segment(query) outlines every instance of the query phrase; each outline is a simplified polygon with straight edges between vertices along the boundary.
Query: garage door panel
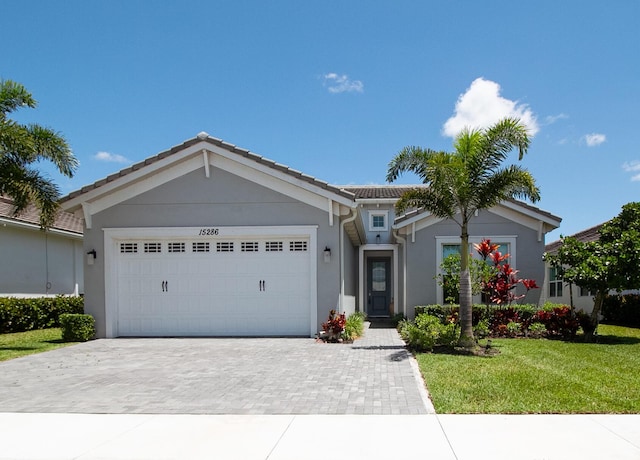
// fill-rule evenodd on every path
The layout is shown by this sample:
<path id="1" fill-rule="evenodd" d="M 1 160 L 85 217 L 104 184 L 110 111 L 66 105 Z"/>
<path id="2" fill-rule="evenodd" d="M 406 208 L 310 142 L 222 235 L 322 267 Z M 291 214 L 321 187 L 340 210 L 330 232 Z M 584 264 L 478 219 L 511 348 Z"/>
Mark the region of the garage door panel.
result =
<path id="1" fill-rule="evenodd" d="M 310 318 L 310 255 L 304 238 L 298 238 L 292 243 L 288 238 L 228 238 L 219 241 L 212 239 L 205 244 L 201 241 L 180 241 L 176 238 L 167 238 L 147 244 L 143 241 L 116 242 L 124 245 L 128 252 L 120 252 L 117 265 L 118 319 L 118 334 L 134 336 L 209 335 L 231 336 L 274 335 L 308 335 Z M 154 253 L 142 252 L 151 249 Z"/>

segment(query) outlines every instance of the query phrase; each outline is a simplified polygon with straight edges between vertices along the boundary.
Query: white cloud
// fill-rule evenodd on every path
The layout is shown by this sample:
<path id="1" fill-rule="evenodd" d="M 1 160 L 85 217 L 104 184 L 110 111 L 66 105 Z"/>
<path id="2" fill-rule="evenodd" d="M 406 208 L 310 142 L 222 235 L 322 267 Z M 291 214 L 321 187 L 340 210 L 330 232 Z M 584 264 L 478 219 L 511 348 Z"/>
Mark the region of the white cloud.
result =
<path id="1" fill-rule="evenodd" d="M 561 114 L 545 116 L 544 124 L 549 125 L 554 123 L 559 120 L 563 119 L 567 119 L 570 117 L 569 116 L 563 113 L 559 113 Z"/>
<path id="2" fill-rule="evenodd" d="M 339 75 L 335 73 L 330 73 L 323 75 L 323 85 L 328 87 L 328 91 L 331 93 L 356 92 L 362 93 L 364 90 L 364 86 L 362 82 L 358 80 L 352 80 L 346 75 Z"/>
<path id="3" fill-rule="evenodd" d="M 121 155 L 102 151 L 95 154 L 94 157 L 96 160 L 106 162 L 125 163 L 129 163 L 132 161 Z"/>
<path id="4" fill-rule="evenodd" d="M 535 115 L 528 106 L 505 98 L 500 95 L 500 85 L 495 82 L 481 78 L 476 78 L 465 93 L 460 95 L 456 103 L 454 115 L 446 121 L 443 127 L 443 134 L 450 137 L 454 137 L 466 127 L 477 129 L 491 126 L 503 118 L 508 117 L 515 117 L 520 119 L 528 129 L 530 136 L 534 136 L 540 129 Z"/>
<path id="5" fill-rule="evenodd" d="M 592 147 L 597 146 L 605 142 L 606 140 L 606 135 L 598 133 L 592 133 L 584 136 L 584 139 L 587 145 L 587 146 Z"/>
<path id="6" fill-rule="evenodd" d="M 632 181 L 640 181 L 640 161 L 636 160 L 629 162 L 625 162 L 622 166 L 623 169 L 627 172 L 633 173 L 632 177 L 631 178 Z"/>

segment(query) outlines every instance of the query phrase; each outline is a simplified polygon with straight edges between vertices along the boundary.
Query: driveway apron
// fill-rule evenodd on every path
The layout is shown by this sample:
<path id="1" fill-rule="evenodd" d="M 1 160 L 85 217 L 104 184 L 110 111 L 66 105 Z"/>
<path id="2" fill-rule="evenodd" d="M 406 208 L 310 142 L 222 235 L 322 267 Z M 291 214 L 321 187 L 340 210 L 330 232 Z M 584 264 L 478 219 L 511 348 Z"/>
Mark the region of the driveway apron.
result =
<path id="1" fill-rule="evenodd" d="M 413 357 L 403 348 L 403 343 L 394 329 L 368 329 L 364 337 L 351 344 L 324 344 L 308 338 L 202 338 L 102 339 L 0 363 L 0 412 L 187 414 L 385 414 L 407 415 L 431 413 L 432 409 Z"/>

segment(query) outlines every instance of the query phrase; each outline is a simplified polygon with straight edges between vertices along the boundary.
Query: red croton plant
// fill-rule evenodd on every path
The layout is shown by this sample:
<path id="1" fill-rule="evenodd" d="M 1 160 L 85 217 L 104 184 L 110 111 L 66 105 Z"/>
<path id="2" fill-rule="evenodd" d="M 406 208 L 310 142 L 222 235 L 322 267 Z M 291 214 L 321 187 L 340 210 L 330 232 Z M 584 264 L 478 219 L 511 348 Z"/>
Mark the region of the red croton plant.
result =
<path id="1" fill-rule="evenodd" d="M 529 290 L 539 288 L 534 280 L 530 279 L 519 279 L 517 275 L 519 270 L 512 268 L 510 264 L 506 262 L 510 255 L 499 253 L 499 244 L 492 244 L 490 239 L 483 239 L 481 243 L 473 245 L 475 249 L 486 263 L 489 259 L 493 265 L 494 271 L 493 275 L 483 282 L 482 292 L 486 295 L 490 302 L 498 304 L 510 304 L 525 297 Z M 525 294 L 517 295 L 514 290 L 518 284 L 522 284 L 526 290 Z"/>

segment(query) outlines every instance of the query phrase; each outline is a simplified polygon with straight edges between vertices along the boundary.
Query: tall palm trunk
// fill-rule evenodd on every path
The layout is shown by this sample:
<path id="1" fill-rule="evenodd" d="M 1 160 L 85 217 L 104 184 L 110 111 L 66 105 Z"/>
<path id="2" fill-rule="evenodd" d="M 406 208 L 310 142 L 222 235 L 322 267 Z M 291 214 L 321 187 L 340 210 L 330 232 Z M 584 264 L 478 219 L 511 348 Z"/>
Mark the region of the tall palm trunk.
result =
<path id="1" fill-rule="evenodd" d="M 460 303 L 459 312 L 459 317 L 461 328 L 461 333 L 458 345 L 465 348 L 473 348 L 475 345 L 472 320 L 472 293 L 471 280 L 469 266 L 469 237 L 467 227 L 467 222 L 463 221 L 462 225 L 461 240 L 461 261 L 460 284 L 459 299 Z"/>

